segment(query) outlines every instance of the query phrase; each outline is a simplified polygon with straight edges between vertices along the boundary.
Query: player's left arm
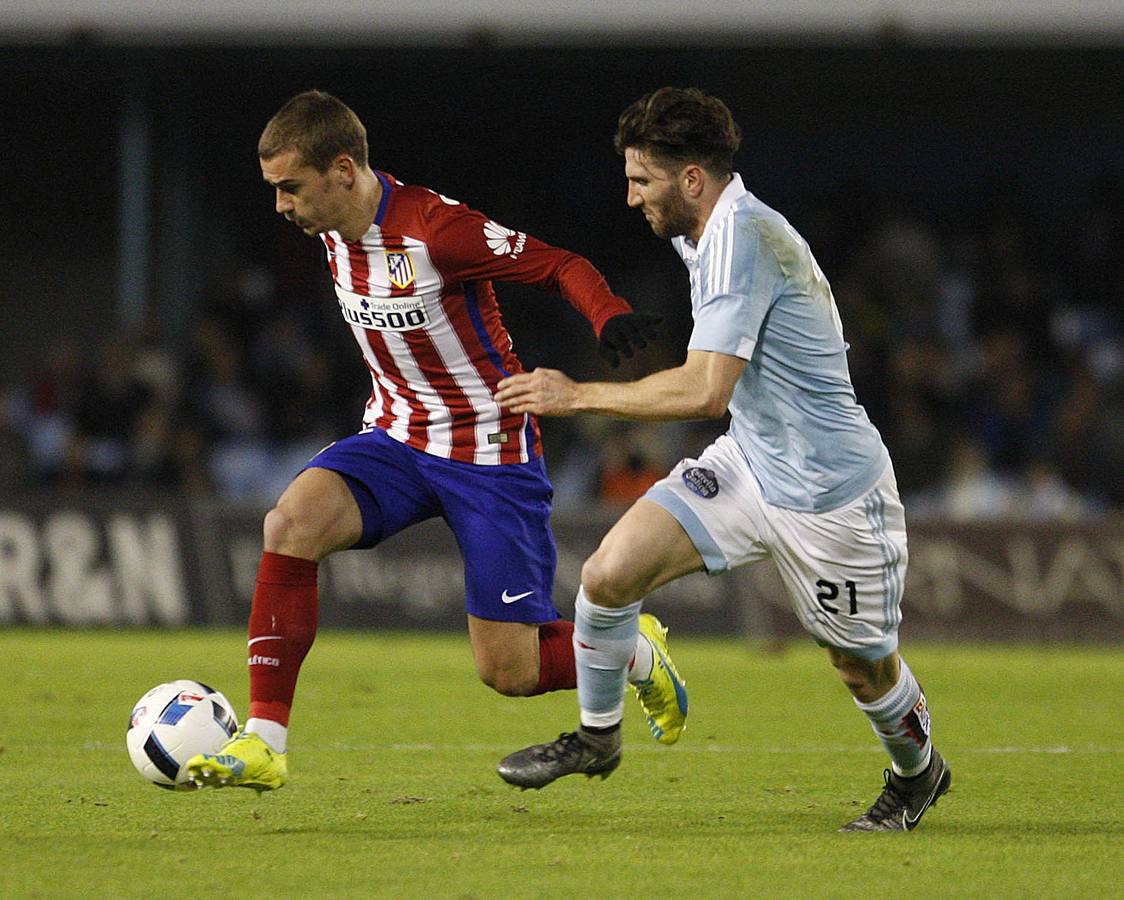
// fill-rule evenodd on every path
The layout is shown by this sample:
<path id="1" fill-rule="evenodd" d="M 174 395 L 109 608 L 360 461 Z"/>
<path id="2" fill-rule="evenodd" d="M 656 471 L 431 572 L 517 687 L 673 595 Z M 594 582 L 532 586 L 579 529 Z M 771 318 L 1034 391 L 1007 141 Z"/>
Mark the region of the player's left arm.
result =
<path id="1" fill-rule="evenodd" d="M 528 234 L 507 228 L 463 204 L 445 201 L 432 207 L 428 222 L 430 251 L 438 268 L 449 281 L 495 280 L 526 284 L 560 294 L 590 322 L 600 342 L 600 353 L 615 367 L 622 356 L 628 358 L 654 338 L 660 318 L 634 312 L 625 299 L 614 294 L 599 270 L 579 254 L 552 246 Z"/>
<path id="2" fill-rule="evenodd" d="M 566 416 L 584 412 L 631 420 L 667 421 L 720 418 L 726 411 L 734 389 L 748 361 L 739 357 L 718 352 L 694 350 L 688 352 L 686 361 L 682 366 L 660 371 L 635 381 L 623 382 L 576 382 L 557 370 L 541 368 L 509 377 L 500 382 L 496 398 L 502 406 L 514 412 L 553 416 Z"/>

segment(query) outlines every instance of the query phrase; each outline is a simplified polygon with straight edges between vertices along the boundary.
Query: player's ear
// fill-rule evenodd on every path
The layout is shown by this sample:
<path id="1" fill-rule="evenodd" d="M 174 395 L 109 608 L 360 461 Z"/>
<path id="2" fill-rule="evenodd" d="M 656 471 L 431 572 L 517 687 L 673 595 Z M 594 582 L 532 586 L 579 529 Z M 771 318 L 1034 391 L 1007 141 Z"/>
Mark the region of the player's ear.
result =
<path id="1" fill-rule="evenodd" d="M 357 169 L 355 162 L 349 154 L 341 154 L 332 161 L 329 170 L 334 173 L 342 186 L 349 189 L 354 185 L 356 179 Z"/>
<path id="2" fill-rule="evenodd" d="M 692 199 L 697 199 L 704 191 L 706 180 L 706 174 L 704 169 L 696 164 L 687 164 L 680 174 L 680 183 L 685 194 Z"/>

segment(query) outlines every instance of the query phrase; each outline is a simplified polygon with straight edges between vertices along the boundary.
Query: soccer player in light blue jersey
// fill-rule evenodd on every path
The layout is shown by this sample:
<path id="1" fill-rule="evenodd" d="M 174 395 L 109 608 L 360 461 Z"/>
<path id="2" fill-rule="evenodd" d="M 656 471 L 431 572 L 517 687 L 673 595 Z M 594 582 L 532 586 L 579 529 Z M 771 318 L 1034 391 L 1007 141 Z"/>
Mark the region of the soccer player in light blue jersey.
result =
<path id="1" fill-rule="evenodd" d="M 847 831 L 910 831 L 950 785 L 950 770 L 931 742 L 929 712 L 924 692 L 897 649 L 901 596 L 907 561 L 905 521 L 888 452 L 852 390 L 840 318 L 827 280 L 801 235 L 779 214 L 749 192 L 731 166 L 741 133 L 723 102 L 696 89 L 661 88 L 636 102 L 621 115 L 615 145 L 624 156 L 629 205 L 641 211 L 658 237 L 670 239 L 689 271 L 694 324 L 684 364 L 632 382 L 576 383 L 557 370 L 539 369 L 502 380 L 496 399 L 513 411 L 555 416 L 586 412 L 637 420 L 683 420 L 731 416 L 730 429 L 694 459 L 685 459 L 621 517 L 583 567 L 574 634 L 580 714 L 579 730 L 510 755 L 499 764 L 498 774 L 513 785 L 539 788 L 566 774 L 609 775 L 620 762 L 623 690 L 644 596 L 671 580 L 702 569 L 712 575 L 762 558 L 774 559 L 800 623 L 823 648 L 891 759 L 883 791 L 866 813 L 844 826 Z"/>

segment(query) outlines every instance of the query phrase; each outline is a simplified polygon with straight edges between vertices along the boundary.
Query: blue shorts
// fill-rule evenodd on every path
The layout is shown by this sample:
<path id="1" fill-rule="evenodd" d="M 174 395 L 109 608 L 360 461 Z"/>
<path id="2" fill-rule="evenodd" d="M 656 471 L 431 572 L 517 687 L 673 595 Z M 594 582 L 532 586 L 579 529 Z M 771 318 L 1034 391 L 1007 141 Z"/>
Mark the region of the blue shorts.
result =
<path id="1" fill-rule="evenodd" d="M 445 459 L 411 448 L 376 429 L 344 438 L 321 451 L 304 468 L 328 468 L 344 477 L 358 504 L 363 524 L 362 535 L 353 548 L 369 548 L 414 524 L 436 516 L 444 518 L 453 531 L 465 563 L 466 611 L 486 620 L 543 623 L 560 618 L 551 600 L 557 555 L 549 520 L 553 493 L 541 457 L 525 463 L 501 465 L 475 465 Z"/>

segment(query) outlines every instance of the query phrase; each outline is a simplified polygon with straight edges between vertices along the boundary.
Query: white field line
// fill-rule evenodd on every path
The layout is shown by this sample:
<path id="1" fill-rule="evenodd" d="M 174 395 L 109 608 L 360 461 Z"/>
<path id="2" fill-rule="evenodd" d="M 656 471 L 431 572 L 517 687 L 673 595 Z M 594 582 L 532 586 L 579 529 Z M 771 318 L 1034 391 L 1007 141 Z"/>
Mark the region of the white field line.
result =
<path id="1" fill-rule="evenodd" d="M 869 746 L 842 746 L 836 745 L 759 747 L 716 744 L 696 745 L 682 745 L 671 748 L 651 744 L 629 743 L 628 753 L 721 754 L 766 755 L 800 755 L 846 753 L 865 754 L 883 754 L 882 748 L 876 744 Z M 389 751 L 408 753 L 482 752 L 506 754 L 517 748 L 518 741 L 507 744 L 448 743 L 347 744 L 341 743 L 297 745 L 298 753 L 313 753 L 319 751 L 375 753 Z M 1046 746 L 955 747 L 955 755 L 975 754 L 1083 755 L 1124 753 L 1124 746 L 1095 745 L 1069 746 Z M 123 751 L 123 743 L 89 742 L 83 745 L 83 749 L 93 751 Z"/>
<path id="2" fill-rule="evenodd" d="M 885 753 L 877 744 L 867 747 L 847 746 L 793 747 L 759 747 L 711 744 L 700 746 L 679 746 L 673 749 L 649 744 L 629 744 L 629 752 L 711 754 L 782 755 L 836 753 Z M 1057 754 L 1124 753 L 1124 746 L 1116 747 L 1089 745 L 1080 747 L 1057 746 L 1049 747 L 1023 747 L 1017 746 L 970 748 L 958 747 L 955 753 L 1012 754 Z M 406 752 L 439 752 L 455 750 L 474 751 L 508 751 L 510 747 L 490 744 L 421 744 L 392 744 L 389 749 Z M 359 745 L 337 744 L 327 748 L 342 751 L 369 751 L 379 749 L 376 745 L 363 746 Z"/>

